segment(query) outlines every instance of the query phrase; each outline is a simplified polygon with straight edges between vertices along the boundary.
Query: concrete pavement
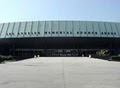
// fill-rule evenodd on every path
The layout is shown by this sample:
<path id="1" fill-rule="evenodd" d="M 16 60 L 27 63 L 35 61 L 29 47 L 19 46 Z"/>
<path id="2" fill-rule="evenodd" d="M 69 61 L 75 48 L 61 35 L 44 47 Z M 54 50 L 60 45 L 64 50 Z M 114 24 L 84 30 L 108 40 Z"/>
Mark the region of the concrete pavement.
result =
<path id="1" fill-rule="evenodd" d="M 34 59 L 33 58 L 25 60 L 14 62 L 7 62 L 4 64 L 0 64 L 0 88 L 120 88 L 120 62 L 107 61 L 98 59 L 83 57 L 41 57 Z"/>

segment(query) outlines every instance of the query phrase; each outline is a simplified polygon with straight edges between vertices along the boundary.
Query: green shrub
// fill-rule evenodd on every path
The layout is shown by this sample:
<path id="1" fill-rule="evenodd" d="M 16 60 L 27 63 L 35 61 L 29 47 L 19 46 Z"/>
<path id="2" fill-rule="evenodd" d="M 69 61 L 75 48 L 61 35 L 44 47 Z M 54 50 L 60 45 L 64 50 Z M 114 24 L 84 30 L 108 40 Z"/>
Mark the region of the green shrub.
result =
<path id="1" fill-rule="evenodd" d="M 8 55 L 10 56 L 6 56 L 0 55 L 0 63 L 6 61 L 8 61 L 13 60 L 13 56 Z"/>
<path id="2" fill-rule="evenodd" d="M 111 58 L 111 60 L 120 61 L 120 56 L 111 56 L 110 60 Z"/>
<path id="3" fill-rule="evenodd" d="M 109 54 L 109 50 L 103 49 L 104 50 L 100 50 L 96 52 L 96 55 L 101 56 L 108 56 Z"/>
<path id="4" fill-rule="evenodd" d="M 117 55 L 120 56 L 120 54 Z"/>

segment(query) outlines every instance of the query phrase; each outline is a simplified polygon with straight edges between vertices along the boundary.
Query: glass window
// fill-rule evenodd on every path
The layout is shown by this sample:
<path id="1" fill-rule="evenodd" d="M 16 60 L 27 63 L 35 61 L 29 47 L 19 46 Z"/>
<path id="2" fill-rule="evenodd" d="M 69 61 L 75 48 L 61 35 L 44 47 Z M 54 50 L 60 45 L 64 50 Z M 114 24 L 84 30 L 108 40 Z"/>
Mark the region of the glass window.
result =
<path id="1" fill-rule="evenodd" d="M 76 33 L 79 34 L 79 32 Z"/>
<path id="2" fill-rule="evenodd" d="M 70 33 L 71 34 L 72 34 L 71 30 Z"/>
<path id="3" fill-rule="evenodd" d="M 90 32 L 87 33 L 90 34 Z"/>
<path id="4" fill-rule="evenodd" d="M 81 31 L 80 33 L 82 34 L 84 32 Z"/>
<path id="5" fill-rule="evenodd" d="M 116 32 L 114 32 L 114 35 L 116 35 Z"/>
<path id="6" fill-rule="evenodd" d="M 103 34 L 103 32 L 100 33 Z"/>
<path id="7" fill-rule="evenodd" d="M 50 32 L 49 33 L 50 35 Z"/>
<path id="8" fill-rule="evenodd" d="M 97 32 L 94 33 L 97 34 Z"/>
<path id="9" fill-rule="evenodd" d="M 83 33 L 86 34 L 86 32 Z"/>
<path id="10" fill-rule="evenodd" d="M 105 31 L 104 34 L 107 34 Z"/>
<path id="11" fill-rule="evenodd" d="M 113 35 L 113 32 L 110 33 Z"/>
<path id="12" fill-rule="evenodd" d="M 68 34 L 69 34 L 68 30 L 67 33 Z"/>
<path id="13" fill-rule="evenodd" d="M 58 31 L 55 33 L 58 34 Z"/>

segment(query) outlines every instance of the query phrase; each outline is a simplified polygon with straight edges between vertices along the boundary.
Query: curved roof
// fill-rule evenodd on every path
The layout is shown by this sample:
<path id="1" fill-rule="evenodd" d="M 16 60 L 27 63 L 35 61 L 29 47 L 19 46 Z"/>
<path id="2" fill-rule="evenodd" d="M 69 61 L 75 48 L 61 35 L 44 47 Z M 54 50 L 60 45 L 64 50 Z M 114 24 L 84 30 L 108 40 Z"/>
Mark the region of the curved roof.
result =
<path id="1" fill-rule="evenodd" d="M 87 21 L 31 21 L 27 22 L 21 22 L 5 23 L 1 23 L 0 26 L 0 38 L 21 38 L 30 37 L 28 38 L 35 37 L 109 37 L 120 38 L 120 23 L 108 22 L 103 22 Z"/>

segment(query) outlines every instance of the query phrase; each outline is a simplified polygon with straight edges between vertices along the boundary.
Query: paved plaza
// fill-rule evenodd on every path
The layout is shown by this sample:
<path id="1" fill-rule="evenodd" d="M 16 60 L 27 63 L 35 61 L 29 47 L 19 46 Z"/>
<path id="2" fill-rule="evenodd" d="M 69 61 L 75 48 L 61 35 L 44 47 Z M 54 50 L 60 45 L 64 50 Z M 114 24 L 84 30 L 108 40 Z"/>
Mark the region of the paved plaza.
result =
<path id="1" fill-rule="evenodd" d="M 7 62 L 3 64 L 0 64 L 0 88 L 120 88 L 120 62 L 118 62 L 103 60 L 91 58 L 83 57 L 40 57 L 38 58 L 33 58 L 25 60 L 23 60 L 15 62 Z"/>

